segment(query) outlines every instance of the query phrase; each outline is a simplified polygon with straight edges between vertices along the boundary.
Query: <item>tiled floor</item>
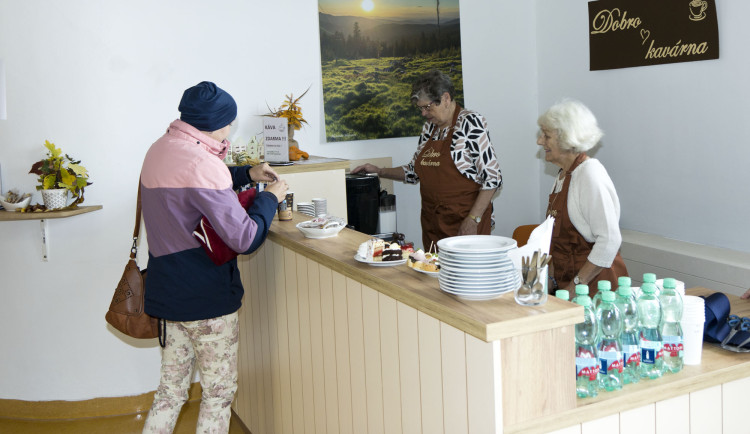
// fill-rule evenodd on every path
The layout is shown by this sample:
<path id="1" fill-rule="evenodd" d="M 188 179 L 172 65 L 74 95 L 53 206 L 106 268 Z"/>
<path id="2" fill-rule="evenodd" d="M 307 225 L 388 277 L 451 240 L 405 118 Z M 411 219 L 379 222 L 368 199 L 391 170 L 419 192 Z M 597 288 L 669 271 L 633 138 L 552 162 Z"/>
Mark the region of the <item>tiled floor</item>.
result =
<path id="1" fill-rule="evenodd" d="M 147 413 L 121 416 L 94 418 L 85 418 L 70 420 L 59 419 L 46 421 L 42 420 L 0 419 L 0 433 L 27 434 L 120 434 L 141 433 Z M 185 404 L 174 432 L 175 434 L 188 433 L 195 433 L 200 401 L 192 401 Z M 233 413 L 229 434 L 248 434 L 237 417 Z"/>

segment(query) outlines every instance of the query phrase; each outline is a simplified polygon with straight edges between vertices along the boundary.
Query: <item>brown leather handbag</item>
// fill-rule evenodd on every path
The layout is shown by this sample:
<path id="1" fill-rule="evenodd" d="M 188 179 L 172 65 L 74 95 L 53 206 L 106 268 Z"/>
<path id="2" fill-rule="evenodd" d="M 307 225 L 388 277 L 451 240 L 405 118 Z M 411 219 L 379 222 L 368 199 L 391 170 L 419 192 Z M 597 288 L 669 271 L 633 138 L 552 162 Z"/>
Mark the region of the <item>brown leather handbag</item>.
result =
<path id="1" fill-rule="evenodd" d="M 141 192 L 139 183 L 135 225 L 133 235 L 133 245 L 131 249 L 130 258 L 126 265 L 124 272 L 116 288 L 108 311 L 105 316 L 106 321 L 119 331 L 131 337 L 142 339 L 160 338 L 160 343 L 163 347 L 161 328 L 158 319 L 145 313 L 144 306 L 146 269 L 140 270 L 136 262 L 136 258 L 141 216 Z"/>

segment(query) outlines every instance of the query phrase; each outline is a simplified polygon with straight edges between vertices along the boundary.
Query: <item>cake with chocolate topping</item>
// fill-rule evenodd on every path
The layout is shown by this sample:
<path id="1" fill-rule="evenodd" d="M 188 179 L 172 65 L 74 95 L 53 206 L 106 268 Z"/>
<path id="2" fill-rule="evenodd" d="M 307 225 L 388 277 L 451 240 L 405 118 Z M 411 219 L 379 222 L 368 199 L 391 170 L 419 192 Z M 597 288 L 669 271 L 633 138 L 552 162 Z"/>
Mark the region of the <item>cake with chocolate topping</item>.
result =
<path id="1" fill-rule="evenodd" d="M 386 247 L 384 248 L 382 256 L 382 261 L 398 261 L 403 259 L 401 246 L 397 243 L 391 243 Z"/>

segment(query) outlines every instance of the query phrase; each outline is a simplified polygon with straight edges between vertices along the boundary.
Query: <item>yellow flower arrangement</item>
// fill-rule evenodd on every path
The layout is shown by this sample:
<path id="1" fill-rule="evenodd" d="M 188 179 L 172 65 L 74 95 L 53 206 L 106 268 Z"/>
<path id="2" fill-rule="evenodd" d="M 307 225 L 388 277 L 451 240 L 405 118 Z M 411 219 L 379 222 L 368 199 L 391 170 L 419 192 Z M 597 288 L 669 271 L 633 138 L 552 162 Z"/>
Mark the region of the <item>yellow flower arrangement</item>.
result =
<path id="1" fill-rule="evenodd" d="M 37 175 L 39 184 L 35 189 L 40 190 L 62 188 L 69 190 L 72 196 L 76 200 L 69 206 L 74 207 L 84 201 L 84 188 L 92 184 L 89 180 L 89 175 L 87 169 L 80 164 L 81 160 L 75 160 L 67 154 L 63 155 L 61 149 L 56 147 L 53 142 L 45 141 L 44 147 L 48 150 L 45 158 L 33 164 L 29 173 Z"/>
<path id="2" fill-rule="evenodd" d="M 308 89 L 301 95 L 295 99 L 292 94 L 286 95 L 286 99 L 279 108 L 276 110 L 269 108 L 269 113 L 262 116 L 273 117 L 282 117 L 287 119 L 289 125 L 295 130 L 299 130 L 303 124 L 309 123 L 303 118 L 301 108 L 299 104 L 300 99 L 306 95 L 310 88 L 309 86 Z"/>

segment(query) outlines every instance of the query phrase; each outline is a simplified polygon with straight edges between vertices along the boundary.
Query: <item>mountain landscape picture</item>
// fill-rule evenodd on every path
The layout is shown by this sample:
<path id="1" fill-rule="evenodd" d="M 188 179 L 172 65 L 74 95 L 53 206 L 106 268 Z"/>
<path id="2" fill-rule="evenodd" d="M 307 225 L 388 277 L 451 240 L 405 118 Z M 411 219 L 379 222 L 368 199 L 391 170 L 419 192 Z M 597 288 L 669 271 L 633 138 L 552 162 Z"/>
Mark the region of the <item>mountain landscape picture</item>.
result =
<path id="1" fill-rule="evenodd" d="M 319 0 L 319 20 L 326 140 L 330 142 L 418 136 L 424 121 L 420 113 L 411 102 L 411 86 L 419 75 L 432 69 L 439 69 L 450 76 L 456 88 L 456 98 L 463 106 L 463 93 L 459 9 L 458 0 Z"/>

